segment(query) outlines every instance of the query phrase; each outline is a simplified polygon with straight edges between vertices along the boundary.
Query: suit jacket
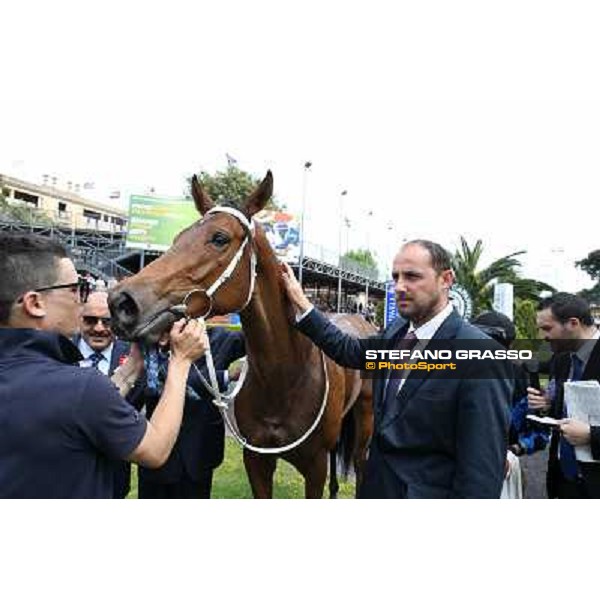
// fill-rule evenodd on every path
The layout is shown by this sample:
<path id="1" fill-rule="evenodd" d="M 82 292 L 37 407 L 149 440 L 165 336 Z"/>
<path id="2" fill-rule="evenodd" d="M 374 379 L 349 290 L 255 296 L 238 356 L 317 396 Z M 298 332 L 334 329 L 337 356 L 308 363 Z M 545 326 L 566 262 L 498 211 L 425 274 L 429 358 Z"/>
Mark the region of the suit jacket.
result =
<path id="1" fill-rule="evenodd" d="M 130 349 L 130 344 L 121 340 L 115 339 L 113 345 L 110 361 L 108 376 L 110 377 L 123 361 L 124 357 L 128 356 Z M 72 341 L 78 347 L 81 340 L 81 335 L 76 335 Z"/>
<path id="2" fill-rule="evenodd" d="M 216 468 L 224 459 L 224 424 L 219 411 L 212 402 L 212 398 L 201 382 L 194 368 L 191 368 L 187 384 L 199 395 L 201 399 L 192 399 L 186 398 L 181 428 L 174 447 L 165 465 L 157 469 L 139 468 L 139 476 L 147 482 L 165 484 L 177 483 L 183 476 L 198 482 L 204 470 Z M 242 332 L 233 332 L 221 327 L 211 327 L 208 331 L 214 363 L 220 386 L 223 381 L 223 372 L 231 363 L 245 355 L 245 344 Z M 141 383 L 140 390 L 134 401 L 137 406 L 146 406 L 146 416 L 150 419 L 160 399 Z M 208 381 L 208 374 L 204 357 L 195 363 Z"/>
<path id="3" fill-rule="evenodd" d="M 571 358 L 569 353 L 562 353 L 555 356 L 553 374 L 556 380 L 556 387 L 557 393 L 555 401 L 552 407 L 552 415 L 556 418 L 563 418 L 564 399 L 564 383 L 568 380 L 571 364 Z M 553 431 L 551 439 L 547 477 L 547 490 L 549 499 L 557 497 L 557 488 L 561 475 L 558 454 L 560 435 L 558 431 Z M 600 464 L 578 462 L 588 495 L 594 498 L 600 498 Z M 600 380 L 600 339 L 595 344 L 588 361 L 582 374 L 582 380 Z M 600 461 L 600 426 L 591 426 L 591 446 L 593 458 Z"/>
<path id="4" fill-rule="evenodd" d="M 123 499 L 129 494 L 130 489 L 131 471 L 130 463 L 126 461 L 115 461 L 115 465 L 113 487 L 113 498 Z M 114 339 L 110 362 L 108 376 L 111 377 L 114 372 L 120 365 L 122 361 L 130 352 L 130 344 L 121 340 Z M 81 336 L 76 336 L 74 340 L 75 345 L 78 347 Z M 131 403 L 132 392 L 125 397 Z"/>
<path id="5" fill-rule="evenodd" d="M 358 497 L 367 498 L 437 498 L 458 497 L 499 498 L 503 482 L 509 420 L 509 406 L 512 395 L 513 385 L 507 368 L 495 363 L 489 379 L 456 379 L 437 377 L 408 377 L 395 400 L 384 405 L 385 380 L 377 377 L 373 382 L 374 428 L 364 480 Z M 372 344 L 343 333 L 315 309 L 298 324 L 298 328 L 307 335 L 337 363 L 350 368 L 364 368 L 365 351 Z M 433 339 L 489 339 L 485 334 L 462 319 L 454 310 L 439 328 Z M 393 348 L 408 330 L 409 322 L 397 318 L 379 338 L 387 348 Z"/>

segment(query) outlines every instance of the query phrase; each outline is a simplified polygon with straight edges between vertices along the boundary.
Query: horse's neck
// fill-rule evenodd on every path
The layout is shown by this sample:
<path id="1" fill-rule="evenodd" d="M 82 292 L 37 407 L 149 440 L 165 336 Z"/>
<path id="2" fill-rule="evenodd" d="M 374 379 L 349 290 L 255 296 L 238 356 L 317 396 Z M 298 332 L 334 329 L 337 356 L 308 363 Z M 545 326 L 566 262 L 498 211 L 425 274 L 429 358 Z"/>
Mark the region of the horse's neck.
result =
<path id="1" fill-rule="evenodd" d="M 284 374 L 289 377 L 303 372 L 306 368 L 308 356 L 315 349 L 309 339 L 296 330 L 290 322 L 291 309 L 280 284 L 278 266 L 269 249 L 258 247 L 258 262 L 259 274 L 256 280 L 256 285 L 252 300 L 248 306 L 240 315 L 244 332 L 248 357 L 253 368 L 261 378 Z"/>

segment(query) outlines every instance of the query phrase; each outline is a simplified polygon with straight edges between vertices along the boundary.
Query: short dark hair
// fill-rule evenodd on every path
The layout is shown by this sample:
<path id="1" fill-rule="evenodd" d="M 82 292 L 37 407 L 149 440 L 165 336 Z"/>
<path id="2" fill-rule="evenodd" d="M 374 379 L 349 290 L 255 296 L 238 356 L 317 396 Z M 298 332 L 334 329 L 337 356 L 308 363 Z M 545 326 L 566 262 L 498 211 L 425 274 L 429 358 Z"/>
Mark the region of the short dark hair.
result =
<path id="1" fill-rule="evenodd" d="M 490 310 L 480 314 L 475 318 L 471 320 L 471 323 L 476 326 L 493 339 L 497 341 L 504 346 L 508 348 L 516 338 L 516 329 L 512 321 L 505 315 L 496 311 Z"/>
<path id="2" fill-rule="evenodd" d="M 0 324 L 6 325 L 9 319 L 11 308 L 15 301 L 27 291 L 54 284 L 58 275 L 58 261 L 68 256 L 63 246 L 51 239 L 34 235 L 11 234 L 0 232 L 0 271 L 1 275 L 0 292 Z"/>
<path id="3" fill-rule="evenodd" d="M 418 245 L 429 251 L 432 266 L 438 274 L 445 270 L 452 269 L 452 266 L 450 254 L 439 244 L 428 240 L 417 239 L 405 243 L 404 246 L 413 245 Z"/>
<path id="4" fill-rule="evenodd" d="M 592 326 L 594 323 L 589 304 L 586 300 L 576 295 L 564 292 L 559 292 L 550 297 L 542 299 L 538 306 L 538 311 L 549 309 L 556 320 L 563 324 L 567 322 L 570 318 L 577 318 L 584 326 Z"/>

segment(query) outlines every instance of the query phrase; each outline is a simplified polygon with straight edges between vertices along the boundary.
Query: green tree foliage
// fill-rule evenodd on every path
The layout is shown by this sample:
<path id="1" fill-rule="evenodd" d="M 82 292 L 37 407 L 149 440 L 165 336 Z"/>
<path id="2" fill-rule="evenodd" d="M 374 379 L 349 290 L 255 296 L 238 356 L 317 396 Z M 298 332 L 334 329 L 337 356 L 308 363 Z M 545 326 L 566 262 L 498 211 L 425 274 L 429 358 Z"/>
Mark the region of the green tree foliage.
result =
<path id="1" fill-rule="evenodd" d="M 575 263 L 576 266 L 588 274 L 592 279 L 596 280 L 596 284 L 591 288 L 582 290 L 577 294 L 586 300 L 591 304 L 600 304 L 600 249 L 589 253 L 587 257 Z"/>
<path id="2" fill-rule="evenodd" d="M 234 165 L 230 165 L 223 171 L 217 171 L 214 175 L 202 170 L 197 176 L 204 189 L 216 204 L 231 203 L 238 208 L 242 208 L 244 201 L 260 183 L 262 181 Z M 278 203 L 274 196 L 269 201 L 266 207 L 268 209 L 280 210 L 286 207 L 278 205 Z M 190 195 L 191 178 L 188 178 L 187 184 L 186 195 Z"/>
<path id="3" fill-rule="evenodd" d="M 342 256 L 341 263 L 342 268 L 352 271 L 358 269 L 365 276 L 375 279 L 378 277 L 378 270 L 376 261 L 370 250 L 366 249 L 357 249 L 348 251 Z"/>
<path id="4" fill-rule="evenodd" d="M 517 333 L 517 337 L 523 339 L 538 339 L 539 333 L 536 322 L 537 302 L 531 299 L 522 299 L 517 297 L 515 301 L 514 321 Z"/>
<path id="5" fill-rule="evenodd" d="M 457 250 L 452 258 L 452 264 L 458 283 L 468 291 L 473 301 L 473 311 L 475 315 L 485 310 L 491 309 L 493 297 L 493 287 L 496 282 L 512 283 L 514 287 L 514 294 L 517 299 L 537 301 L 542 291 L 555 291 L 553 287 L 543 282 L 521 278 L 518 271 L 522 263 L 516 258 L 527 251 L 519 251 L 497 259 L 485 268 L 480 268 L 479 264 L 483 250 L 483 242 L 479 239 L 472 248 L 465 239 L 461 236 L 461 247 Z"/>
<path id="6" fill-rule="evenodd" d="M 351 250 L 345 253 L 342 258 L 345 259 L 349 259 L 359 263 L 367 267 L 376 268 L 377 264 L 375 259 L 372 254 L 370 250 L 366 249 L 358 249 L 354 250 Z"/>
<path id="7" fill-rule="evenodd" d="M 587 300 L 591 304 L 600 304 L 600 281 L 596 285 L 591 288 L 582 290 L 576 294 Z"/>
<path id="8" fill-rule="evenodd" d="M 598 249 L 589 253 L 587 257 L 581 260 L 576 262 L 575 265 L 581 269 L 589 275 L 592 279 L 600 281 L 600 249 Z"/>

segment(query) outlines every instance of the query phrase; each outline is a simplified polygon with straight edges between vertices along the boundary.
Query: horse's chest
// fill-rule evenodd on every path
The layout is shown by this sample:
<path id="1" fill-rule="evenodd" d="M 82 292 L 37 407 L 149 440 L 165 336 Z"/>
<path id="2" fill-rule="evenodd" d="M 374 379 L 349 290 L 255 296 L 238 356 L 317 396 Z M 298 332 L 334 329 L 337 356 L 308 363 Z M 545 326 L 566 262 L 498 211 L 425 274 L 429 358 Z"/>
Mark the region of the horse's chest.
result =
<path id="1" fill-rule="evenodd" d="M 235 414 L 240 431 L 252 444 L 260 446 L 283 446 L 301 433 L 310 417 L 311 410 L 307 410 L 306 403 L 306 396 L 302 401 L 296 400 L 283 392 L 274 392 L 269 390 L 249 389 L 236 401 Z"/>

